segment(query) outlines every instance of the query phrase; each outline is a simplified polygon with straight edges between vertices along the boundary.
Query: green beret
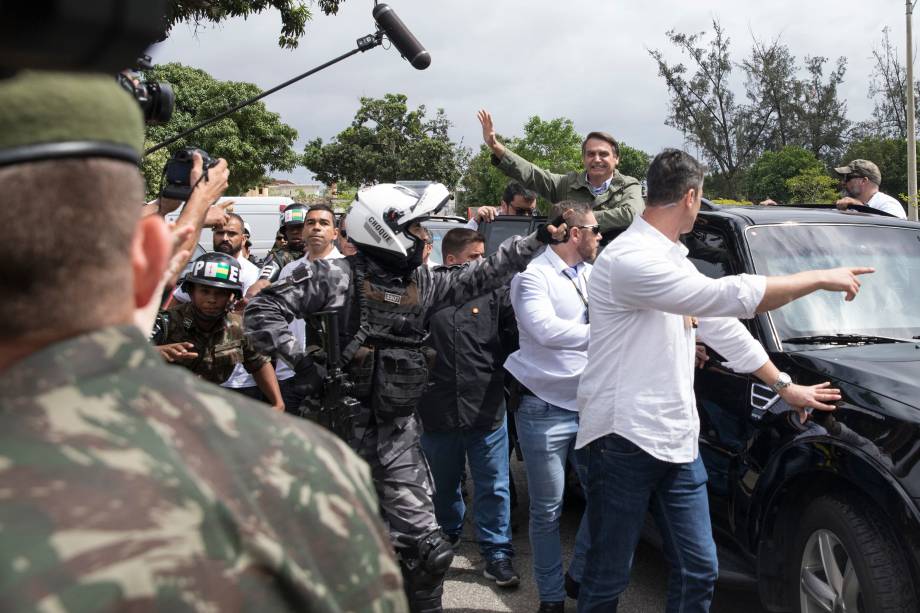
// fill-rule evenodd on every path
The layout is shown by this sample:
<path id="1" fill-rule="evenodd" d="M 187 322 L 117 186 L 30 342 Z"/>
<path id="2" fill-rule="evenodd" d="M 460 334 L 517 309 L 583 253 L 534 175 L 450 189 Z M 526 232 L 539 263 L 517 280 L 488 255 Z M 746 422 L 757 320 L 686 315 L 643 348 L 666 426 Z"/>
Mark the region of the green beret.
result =
<path id="1" fill-rule="evenodd" d="M 47 159 L 74 157 L 107 157 L 139 163 L 143 152 L 144 126 L 140 107 L 130 94 L 117 83 L 114 76 L 24 71 L 12 77 L 0 80 L 0 165 Z"/>

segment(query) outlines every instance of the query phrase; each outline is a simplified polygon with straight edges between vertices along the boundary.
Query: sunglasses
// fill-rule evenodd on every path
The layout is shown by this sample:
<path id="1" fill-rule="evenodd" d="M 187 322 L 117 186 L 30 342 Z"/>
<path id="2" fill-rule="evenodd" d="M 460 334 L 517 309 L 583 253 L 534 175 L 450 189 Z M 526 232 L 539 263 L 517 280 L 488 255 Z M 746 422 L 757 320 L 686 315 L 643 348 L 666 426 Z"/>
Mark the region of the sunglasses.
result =
<path id="1" fill-rule="evenodd" d="M 843 181 L 846 182 L 850 181 L 852 179 L 856 179 L 863 178 L 861 175 L 849 174 L 844 176 Z"/>
<path id="2" fill-rule="evenodd" d="M 600 235 L 599 224 L 594 224 L 592 225 L 579 225 L 574 227 L 582 229 L 590 230 L 595 235 Z"/>

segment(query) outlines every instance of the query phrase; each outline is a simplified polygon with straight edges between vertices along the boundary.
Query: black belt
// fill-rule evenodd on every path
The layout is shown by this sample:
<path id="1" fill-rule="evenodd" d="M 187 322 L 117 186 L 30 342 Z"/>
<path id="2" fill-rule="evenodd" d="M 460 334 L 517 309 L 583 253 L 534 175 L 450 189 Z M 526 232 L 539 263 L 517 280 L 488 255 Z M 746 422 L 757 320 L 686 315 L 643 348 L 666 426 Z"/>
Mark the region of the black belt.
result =
<path id="1" fill-rule="evenodd" d="M 528 395 L 532 396 L 537 397 L 537 395 L 525 386 L 519 382 L 518 383 L 519 389 L 519 393 L 521 396 Z"/>

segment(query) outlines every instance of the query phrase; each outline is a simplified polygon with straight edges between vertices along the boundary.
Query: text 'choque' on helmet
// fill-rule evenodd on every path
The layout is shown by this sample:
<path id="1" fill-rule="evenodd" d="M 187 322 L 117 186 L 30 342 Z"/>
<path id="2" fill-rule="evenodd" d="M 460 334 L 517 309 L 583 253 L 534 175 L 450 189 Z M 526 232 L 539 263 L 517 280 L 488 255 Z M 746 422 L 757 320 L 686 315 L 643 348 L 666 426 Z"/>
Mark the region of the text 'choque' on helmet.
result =
<path id="1" fill-rule="evenodd" d="M 241 279 L 241 267 L 236 258 L 220 252 L 209 252 L 198 257 L 192 264 L 182 281 L 182 288 L 186 293 L 191 294 L 190 284 L 205 285 L 218 288 L 231 290 L 238 299 L 242 297 L 243 286 Z"/>
<path id="2" fill-rule="evenodd" d="M 406 231 L 414 223 L 424 221 L 441 210 L 450 198 L 450 192 L 442 183 L 429 184 L 420 194 L 404 186 L 393 184 L 381 184 L 359 190 L 345 220 L 349 239 L 366 255 L 398 270 L 411 270 L 421 263 L 425 241 Z"/>

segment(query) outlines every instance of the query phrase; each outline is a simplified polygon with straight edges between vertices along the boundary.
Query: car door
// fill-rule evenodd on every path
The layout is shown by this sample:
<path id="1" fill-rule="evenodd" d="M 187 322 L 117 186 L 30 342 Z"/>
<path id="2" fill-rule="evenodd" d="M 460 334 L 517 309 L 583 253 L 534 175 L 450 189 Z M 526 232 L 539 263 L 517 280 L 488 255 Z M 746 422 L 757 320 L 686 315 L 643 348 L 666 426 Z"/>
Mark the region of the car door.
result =
<path id="1" fill-rule="evenodd" d="M 753 434 L 763 409 L 774 395 L 770 389 L 753 382 L 751 375 L 735 373 L 723 365 L 724 358 L 711 348 L 707 347 L 709 362 L 695 373 L 695 391 L 700 423 L 700 453 L 709 477 L 709 490 L 711 512 L 716 526 L 727 526 L 731 516 L 735 490 L 744 476 L 740 472 L 748 442 Z M 688 257 L 702 273 L 712 278 L 743 272 L 738 250 L 730 233 L 701 218 L 692 232 L 681 238 L 689 250 Z"/>

